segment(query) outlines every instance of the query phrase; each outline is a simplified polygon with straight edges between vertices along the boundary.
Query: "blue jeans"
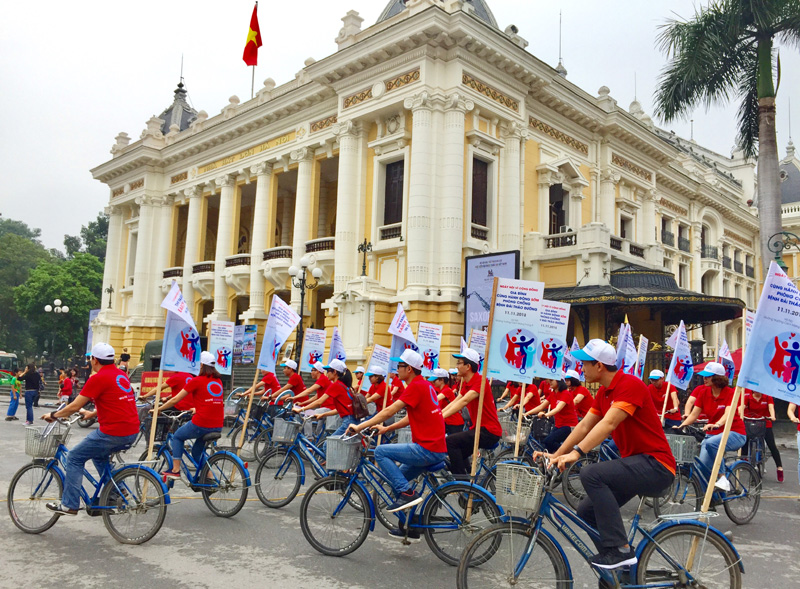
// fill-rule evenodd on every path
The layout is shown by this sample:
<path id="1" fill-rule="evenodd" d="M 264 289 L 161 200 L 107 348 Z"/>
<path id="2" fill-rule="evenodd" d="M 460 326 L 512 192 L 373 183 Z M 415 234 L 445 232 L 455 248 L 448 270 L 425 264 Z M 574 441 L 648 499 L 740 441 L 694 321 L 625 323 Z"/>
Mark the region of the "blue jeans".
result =
<path id="1" fill-rule="evenodd" d="M 711 472 L 722 438 L 722 433 L 717 435 L 709 436 L 705 438 L 701 445 L 700 454 L 698 458 L 699 464 L 706 479 L 710 477 Z M 746 436 L 735 432 L 731 431 L 725 449 L 727 451 L 732 451 L 741 448 L 746 442 Z"/>
<path id="2" fill-rule="evenodd" d="M 192 449 L 191 454 L 196 464 L 200 467 L 205 444 L 202 440 L 203 436 L 209 433 L 216 432 L 221 432 L 221 428 L 207 428 L 198 426 L 190 421 L 179 428 L 174 434 L 170 450 L 174 459 L 181 460 L 184 450 L 184 442 L 189 439 L 195 439 Z M 171 471 L 173 465 L 168 465 Z"/>
<path id="3" fill-rule="evenodd" d="M 82 486 L 84 466 L 87 461 L 91 459 L 101 478 L 104 470 L 109 463 L 109 458 L 112 453 L 132 444 L 135 440 L 138 434 L 127 436 L 112 436 L 105 434 L 98 430 L 94 430 L 78 444 L 68 452 L 65 462 L 66 469 L 64 489 L 62 499 L 62 505 L 69 509 L 80 509 L 80 490 Z"/>
<path id="4" fill-rule="evenodd" d="M 24 394 L 25 403 L 26 409 L 26 421 L 32 423 L 34 418 L 33 411 L 33 404 L 35 399 L 38 392 L 37 390 L 26 390 Z"/>
<path id="5" fill-rule="evenodd" d="M 410 486 L 409 481 L 415 478 L 424 471 L 425 467 L 434 465 L 445 460 L 447 456 L 447 452 L 432 452 L 415 443 L 407 444 L 386 444 L 379 446 L 375 449 L 375 459 L 379 468 L 386 476 L 397 495 L 408 490 Z M 396 462 L 402 463 L 399 468 Z"/>
<path id="6" fill-rule="evenodd" d="M 7 412 L 7 417 L 15 416 L 19 403 L 19 393 L 13 393 L 12 391 L 9 406 Z"/>

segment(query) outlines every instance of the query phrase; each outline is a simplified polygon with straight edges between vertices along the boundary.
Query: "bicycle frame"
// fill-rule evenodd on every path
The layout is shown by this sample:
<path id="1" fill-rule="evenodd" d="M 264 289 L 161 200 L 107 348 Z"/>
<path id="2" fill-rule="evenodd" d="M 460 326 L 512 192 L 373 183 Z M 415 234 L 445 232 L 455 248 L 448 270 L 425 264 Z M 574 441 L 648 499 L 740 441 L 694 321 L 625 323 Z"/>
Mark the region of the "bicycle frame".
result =
<path id="1" fill-rule="evenodd" d="M 705 493 L 709 483 L 705 474 L 699 464 L 699 459 L 695 458 L 693 463 L 689 465 L 680 465 L 689 471 L 687 475 L 691 478 L 695 477 L 701 484 L 701 491 Z M 741 463 L 749 463 L 748 461 L 738 459 L 729 464 L 723 460 L 721 467 L 721 474 L 727 477 L 731 475 L 735 466 Z M 740 498 L 747 496 L 748 491 L 742 484 L 741 486 L 743 493 L 736 495 L 726 493 L 725 496 L 720 498 L 724 502 Z M 718 495 L 717 490 L 713 494 Z"/>
<path id="2" fill-rule="evenodd" d="M 292 445 L 288 447 L 286 457 L 283 463 L 288 463 L 288 455 L 293 454 L 299 459 L 300 469 L 300 481 L 301 485 L 305 483 L 305 466 L 302 458 L 304 457 L 308 459 L 314 471 L 321 476 L 328 476 L 328 472 L 321 463 L 320 459 L 324 460 L 325 456 L 323 452 L 312 443 L 302 432 L 299 431 Z"/>
<path id="3" fill-rule="evenodd" d="M 209 484 L 204 482 L 198 482 L 201 470 L 203 466 L 213 456 L 221 454 L 230 456 L 240 465 L 246 474 L 245 478 L 248 488 L 251 484 L 249 471 L 245 462 L 238 456 L 234 453 L 226 450 L 219 450 L 210 455 L 204 446 L 201 458 L 199 463 L 195 462 L 189 451 L 184 451 L 181 460 L 181 466 L 188 481 L 194 490 L 201 490 L 205 488 L 213 488 L 217 486 L 219 482 L 214 474 L 215 480 L 214 484 Z M 164 454 L 168 465 L 172 465 L 173 457 L 170 449 L 172 441 L 174 437 L 172 433 L 169 433 L 159 452 Z M 187 458 L 196 471 L 192 474 L 186 460 Z M 160 475 L 156 474 L 157 478 L 161 479 Z"/>

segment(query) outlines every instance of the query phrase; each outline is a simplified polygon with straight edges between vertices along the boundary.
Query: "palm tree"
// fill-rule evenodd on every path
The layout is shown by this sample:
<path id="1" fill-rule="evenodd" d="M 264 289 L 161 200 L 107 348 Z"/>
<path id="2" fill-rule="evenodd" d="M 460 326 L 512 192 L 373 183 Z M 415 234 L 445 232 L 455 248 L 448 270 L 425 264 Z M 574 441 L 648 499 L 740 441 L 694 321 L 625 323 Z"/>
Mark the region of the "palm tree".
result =
<path id="1" fill-rule="evenodd" d="M 747 157 L 758 156 L 758 204 L 762 261 L 762 271 L 766 274 L 771 258 L 767 245 L 769 237 L 781 231 L 781 205 L 775 115 L 775 74 L 779 75 L 779 65 L 774 48 L 775 41 L 791 47 L 800 47 L 800 0 L 712 0 L 707 7 L 699 9 L 691 20 L 670 20 L 662 26 L 657 43 L 670 59 L 661 74 L 656 95 L 656 111 L 667 122 L 686 115 L 699 105 L 707 106 L 736 97 L 739 101 L 737 142 Z"/>

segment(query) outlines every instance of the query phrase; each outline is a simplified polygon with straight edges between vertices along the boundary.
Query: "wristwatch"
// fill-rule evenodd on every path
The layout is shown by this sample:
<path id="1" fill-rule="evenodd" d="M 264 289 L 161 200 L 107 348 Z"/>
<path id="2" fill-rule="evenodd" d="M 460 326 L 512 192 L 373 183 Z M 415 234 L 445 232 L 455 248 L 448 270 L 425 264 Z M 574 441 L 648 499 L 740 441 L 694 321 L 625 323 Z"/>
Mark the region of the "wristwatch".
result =
<path id="1" fill-rule="evenodd" d="M 582 450 L 579 445 L 575 444 L 577 445 L 573 446 L 573 450 L 577 451 L 580 455 L 582 458 L 587 456 L 587 453 Z"/>

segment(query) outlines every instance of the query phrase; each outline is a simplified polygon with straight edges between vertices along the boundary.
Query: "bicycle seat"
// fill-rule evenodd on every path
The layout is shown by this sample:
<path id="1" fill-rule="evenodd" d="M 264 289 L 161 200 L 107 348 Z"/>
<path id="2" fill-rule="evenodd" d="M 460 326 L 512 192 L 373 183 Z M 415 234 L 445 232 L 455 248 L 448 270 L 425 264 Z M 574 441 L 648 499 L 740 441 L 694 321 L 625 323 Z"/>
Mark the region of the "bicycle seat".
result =
<path id="1" fill-rule="evenodd" d="M 206 442 L 211 442 L 217 440 L 221 438 L 221 433 L 219 432 L 211 432 L 206 434 L 202 437 L 202 441 L 208 443 Z"/>
<path id="2" fill-rule="evenodd" d="M 446 470 L 447 466 L 444 460 L 435 464 L 425 467 L 426 472 L 436 472 L 442 470 Z"/>

